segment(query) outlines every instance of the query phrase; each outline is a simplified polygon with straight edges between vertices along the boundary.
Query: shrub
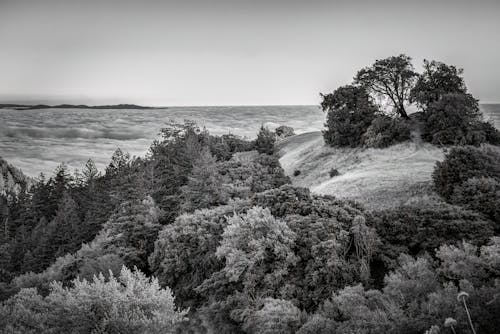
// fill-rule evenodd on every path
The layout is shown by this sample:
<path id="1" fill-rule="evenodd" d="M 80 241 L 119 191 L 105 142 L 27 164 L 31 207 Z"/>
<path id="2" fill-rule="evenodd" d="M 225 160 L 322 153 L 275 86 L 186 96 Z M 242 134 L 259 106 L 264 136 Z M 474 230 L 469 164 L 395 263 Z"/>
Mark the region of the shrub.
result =
<path id="1" fill-rule="evenodd" d="M 493 234 L 493 222 L 487 220 L 480 214 L 443 202 L 429 202 L 407 205 L 382 211 L 376 213 L 375 228 L 382 241 L 383 261 L 390 266 L 394 264 L 400 253 L 415 255 L 425 252 L 431 252 L 442 244 L 458 242 L 464 240 L 469 240 L 475 244 L 484 244 Z"/>
<path id="2" fill-rule="evenodd" d="M 299 170 L 294 170 L 293 175 L 294 177 L 295 175 L 295 177 L 300 175 L 301 173 L 301 171 Z"/>
<path id="3" fill-rule="evenodd" d="M 364 134 L 363 139 L 364 144 L 366 147 L 381 148 L 387 147 L 398 143 L 406 141 L 411 139 L 411 128 L 407 120 L 399 118 L 393 118 L 383 115 L 382 115 L 375 118 Z"/>
<path id="4" fill-rule="evenodd" d="M 223 263 L 215 257 L 215 252 L 222 238 L 222 234 L 229 217 L 236 213 L 245 212 L 251 205 L 246 201 L 234 201 L 227 205 L 206 209 L 198 210 L 190 214 L 182 214 L 171 224 L 164 227 L 154 245 L 154 250 L 149 259 L 151 269 L 158 278 L 161 285 L 171 287 L 183 307 L 199 307 L 204 297 L 194 290 L 215 272 L 221 269 Z"/>
<path id="5" fill-rule="evenodd" d="M 217 164 L 218 172 L 222 175 L 223 183 L 231 198 L 247 198 L 252 196 L 252 194 L 279 187 L 290 182 L 290 178 L 286 176 L 280 164 L 278 159 L 275 155 L 259 154 L 253 150 L 253 154 L 245 154 L 245 160 L 240 155 L 236 155 L 231 160 Z"/>
<path id="6" fill-rule="evenodd" d="M 326 130 L 323 131 L 323 136 L 326 143 L 331 146 L 338 147 L 356 147 L 362 145 L 362 138 L 363 134 L 370 125 L 375 116 L 378 111 L 377 107 L 372 102 L 369 95 L 364 88 L 348 85 L 339 88 L 332 93 L 325 95 L 321 95 L 323 99 L 321 106 L 322 110 L 327 113 Z"/>
<path id="7" fill-rule="evenodd" d="M 282 139 L 295 135 L 294 130 L 293 128 L 288 126 L 283 125 L 281 126 L 280 126 L 275 129 L 275 133 L 278 138 Z"/>
<path id="8" fill-rule="evenodd" d="M 477 148 L 470 147 L 457 147 L 452 149 L 445 155 L 445 159 L 441 162 L 437 162 L 432 175 L 433 180 L 436 191 L 448 201 L 455 190 L 455 187 L 459 186 L 470 178 L 477 177 L 489 177 L 500 181 L 500 149 L 492 147 Z"/>
<path id="9" fill-rule="evenodd" d="M 454 188 L 454 191 L 450 199 L 450 202 L 463 206 L 471 210 L 483 213 L 483 214 L 497 223 L 497 230 L 500 229 L 500 181 L 492 178 L 480 177 L 474 177 L 467 180 Z"/>
<path id="10" fill-rule="evenodd" d="M 482 143 L 487 142 L 487 139 L 494 140 L 495 135 L 495 131 L 482 122 L 482 115 L 479 109 L 478 101 L 468 94 L 445 94 L 437 101 L 431 104 L 425 113 L 425 117 L 422 136 L 423 139 L 436 145 L 473 145 L 477 146 Z"/>
<path id="11" fill-rule="evenodd" d="M 272 155 L 275 151 L 275 147 L 274 147 L 276 140 L 275 134 L 267 128 L 262 125 L 257 136 L 257 138 L 255 141 L 255 148 L 259 153 L 264 154 Z"/>
<path id="12" fill-rule="evenodd" d="M 65 288 L 58 282 L 52 282 L 50 294 L 44 298 L 37 294 L 35 289 L 24 289 L 5 303 L 0 311 L 1 318 L 0 323 L 0 331 L 8 330 L 14 333 L 113 333 L 172 333 L 176 324 L 182 321 L 187 312 L 178 310 L 174 304 L 174 298 L 169 288 L 162 289 L 155 278 L 148 278 L 139 271 L 132 272 L 124 266 L 118 277 L 111 276 L 108 281 L 102 274 L 91 281 L 74 279 L 72 288 Z"/>
<path id="13" fill-rule="evenodd" d="M 333 168 L 331 170 L 330 168 L 329 175 L 330 177 L 334 177 L 340 175 L 340 173 L 337 169 Z"/>

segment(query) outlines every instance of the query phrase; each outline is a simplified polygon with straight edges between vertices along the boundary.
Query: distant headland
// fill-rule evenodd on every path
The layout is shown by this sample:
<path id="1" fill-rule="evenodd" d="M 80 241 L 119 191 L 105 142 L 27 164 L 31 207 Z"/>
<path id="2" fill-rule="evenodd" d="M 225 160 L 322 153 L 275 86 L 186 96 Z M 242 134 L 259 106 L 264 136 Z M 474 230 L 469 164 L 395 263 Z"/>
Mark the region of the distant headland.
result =
<path id="1" fill-rule="evenodd" d="M 46 109 L 75 109 L 73 108 L 82 109 L 165 109 L 165 107 L 159 107 L 143 106 L 132 104 L 103 105 L 91 106 L 81 104 L 77 105 L 67 104 L 51 105 L 39 104 L 35 105 L 15 104 L 0 104 L 0 109 L 9 108 L 20 110 Z"/>

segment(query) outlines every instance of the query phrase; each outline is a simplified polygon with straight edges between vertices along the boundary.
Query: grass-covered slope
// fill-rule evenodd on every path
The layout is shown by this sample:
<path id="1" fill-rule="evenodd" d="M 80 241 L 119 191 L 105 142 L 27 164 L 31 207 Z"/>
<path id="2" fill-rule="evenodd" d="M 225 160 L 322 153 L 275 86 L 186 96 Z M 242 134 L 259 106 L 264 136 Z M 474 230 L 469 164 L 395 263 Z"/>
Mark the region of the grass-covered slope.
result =
<path id="1" fill-rule="evenodd" d="M 392 207 L 405 202 L 414 195 L 427 192 L 430 186 L 431 175 L 436 161 L 442 160 L 443 156 L 442 150 L 430 144 L 422 143 L 418 135 L 413 142 L 407 142 L 382 149 L 369 149 L 333 148 L 325 146 L 321 132 L 311 132 L 290 137 L 279 143 L 278 148 L 281 163 L 285 171 L 292 179 L 294 185 L 308 187 L 312 192 L 320 194 L 330 194 L 340 198 L 347 198 L 356 200 L 373 209 Z M 330 177 L 329 171 L 333 168 L 340 172 L 340 176 Z M 300 175 L 294 176 L 294 171 L 300 171 Z"/>

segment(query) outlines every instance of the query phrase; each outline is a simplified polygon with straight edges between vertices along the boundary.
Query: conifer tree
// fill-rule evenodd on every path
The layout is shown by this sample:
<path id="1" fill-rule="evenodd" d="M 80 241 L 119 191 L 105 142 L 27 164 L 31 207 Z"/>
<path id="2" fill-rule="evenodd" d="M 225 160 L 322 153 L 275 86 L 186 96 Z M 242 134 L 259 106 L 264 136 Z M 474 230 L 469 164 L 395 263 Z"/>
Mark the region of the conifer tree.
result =
<path id="1" fill-rule="evenodd" d="M 262 125 L 257 136 L 257 138 L 255 142 L 255 148 L 259 153 L 264 154 L 272 155 L 275 151 L 275 147 L 274 147 L 276 139 L 274 133 L 270 131 L 267 127 L 264 127 L 264 125 Z"/>
<path id="2" fill-rule="evenodd" d="M 198 159 L 194 163 L 193 168 L 188 178 L 187 184 L 181 188 L 181 196 L 183 200 L 181 207 L 183 211 L 188 212 L 203 208 L 208 208 L 212 206 L 224 204 L 227 200 L 227 195 L 222 184 L 222 179 L 218 172 L 215 158 L 213 157 L 208 148 L 205 148 Z"/>

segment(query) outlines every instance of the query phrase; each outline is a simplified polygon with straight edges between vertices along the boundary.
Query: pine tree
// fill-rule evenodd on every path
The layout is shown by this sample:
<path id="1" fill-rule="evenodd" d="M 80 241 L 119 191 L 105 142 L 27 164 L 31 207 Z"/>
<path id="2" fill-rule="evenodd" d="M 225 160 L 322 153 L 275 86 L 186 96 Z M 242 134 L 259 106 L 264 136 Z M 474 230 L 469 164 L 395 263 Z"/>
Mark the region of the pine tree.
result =
<path id="1" fill-rule="evenodd" d="M 215 158 L 211 154 L 207 147 L 202 152 L 200 156 L 195 162 L 192 170 L 188 178 L 187 184 L 181 188 L 181 196 L 183 200 L 181 207 L 183 211 L 190 212 L 198 209 L 205 208 L 226 203 L 228 197 L 222 185 L 222 179 L 218 172 Z"/>
<path id="2" fill-rule="evenodd" d="M 80 219 L 78 215 L 78 206 L 68 193 L 64 193 L 64 194 L 55 217 L 49 225 L 52 235 L 51 239 L 54 249 L 56 249 L 55 255 L 58 256 L 64 255 L 69 252 L 74 252 L 80 247 L 81 241 L 77 239 L 78 234 L 78 230 L 80 223 Z"/>
<path id="3" fill-rule="evenodd" d="M 259 153 L 264 154 L 272 155 L 275 151 L 275 147 L 274 147 L 276 139 L 274 133 L 270 131 L 267 127 L 264 127 L 264 125 L 262 125 L 256 139 L 255 144 L 255 148 Z"/>

